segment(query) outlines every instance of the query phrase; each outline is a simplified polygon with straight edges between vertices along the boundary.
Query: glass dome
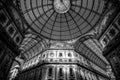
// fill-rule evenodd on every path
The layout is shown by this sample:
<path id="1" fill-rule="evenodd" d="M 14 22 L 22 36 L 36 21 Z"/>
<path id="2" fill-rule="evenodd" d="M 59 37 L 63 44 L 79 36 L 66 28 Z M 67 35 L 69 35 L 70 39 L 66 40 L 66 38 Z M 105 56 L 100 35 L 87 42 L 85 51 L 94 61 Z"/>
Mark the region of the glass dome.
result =
<path id="1" fill-rule="evenodd" d="M 99 21 L 104 11 L 105 4 L 104 0 L 66 0 L 68 1 L 64 0 L 65 1 L 61 0 L 19 0 L 20 4 L 19 5 L 19 9 L 20 7 L 23 16 L 28 26 L 26 29 L 26 30 L 30 30 L 29 29 L 37 33 L 46 38 L 54 40 L 69 40 L 77 38 L 95 28 L 96 25 Z"/>

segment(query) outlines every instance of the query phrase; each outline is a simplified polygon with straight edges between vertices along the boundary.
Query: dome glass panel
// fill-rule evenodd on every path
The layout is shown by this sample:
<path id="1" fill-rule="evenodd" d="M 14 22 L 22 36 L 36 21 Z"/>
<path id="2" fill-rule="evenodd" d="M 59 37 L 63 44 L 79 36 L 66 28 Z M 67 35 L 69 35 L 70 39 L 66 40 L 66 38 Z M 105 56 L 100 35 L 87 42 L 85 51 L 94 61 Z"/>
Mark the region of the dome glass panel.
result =
<path id="1" fill-rule="evenodd" d="M 19 3 L 20 1 L 19 9 L 20 7 L 21 11 L 26 23 L 27 23 L 28 27 L 26 30 L 28 30 L 30 29 L 35 32 L 46 38 L 54 40 L 69 40 L 77 38 L 93 29 L 95 29 L 96 24 L 98 23 L 104 11 L 105 5 L 105 1 L 103 0 L 20 0 Z"/>

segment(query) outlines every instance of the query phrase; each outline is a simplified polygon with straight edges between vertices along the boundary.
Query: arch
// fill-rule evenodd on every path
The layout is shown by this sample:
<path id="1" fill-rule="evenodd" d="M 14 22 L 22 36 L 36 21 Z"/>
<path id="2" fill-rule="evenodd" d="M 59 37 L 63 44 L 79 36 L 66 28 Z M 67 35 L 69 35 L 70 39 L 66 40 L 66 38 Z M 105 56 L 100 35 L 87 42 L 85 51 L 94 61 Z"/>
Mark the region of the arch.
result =
<path id="1" fill-rule="evenodd" d="M 32 57 L 38 53 L 42 51 L 40 50 L 44 50 L 43 49 L 48 47 L 48 44 L 45 39 L 42 38 L 37 35 L 31 33 L 27 33 L 29 34 L 26 34 L 24 39 L 22 43 L 19 48 L 20 50 L 21 48 L 21 54 L 28 58 Z"/>

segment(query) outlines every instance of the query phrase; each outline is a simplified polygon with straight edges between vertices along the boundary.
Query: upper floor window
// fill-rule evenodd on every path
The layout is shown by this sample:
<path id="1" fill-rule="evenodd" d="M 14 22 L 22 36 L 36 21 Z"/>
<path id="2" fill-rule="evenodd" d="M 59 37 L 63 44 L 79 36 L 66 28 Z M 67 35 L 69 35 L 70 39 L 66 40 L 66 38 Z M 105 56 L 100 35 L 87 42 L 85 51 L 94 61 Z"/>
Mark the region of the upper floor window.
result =
<path id="1" fill-rule="evenodd" d="M 68 57 L 71 57 L 73 55 L 70 53 L 68 53 Z"/>
<path id="2" fill-rule="evenodd" d="M 18 44 L 20 40 L 20 39 L 19 35 L 18 37 L 17 35 L 16 39 L 15 39 Z"/>
<path id="3" fill-rule="evenodd" d="M 105 37 L 103 40 L 103 44 L 106 45 L 108 44 L 108 39 Z"/>
<path id="4" fill-rule="evenodd" d="M 14 29 L 11 25 L 8 30 L 11 36 L 13 34 L 15 30 Z"/>
<path id="5" fill-rule="evenodd" d="M 59 57 L 62 57 L 64 55 L 61 53 L 59 53 Z"/>
<path id="6" fill-rule="evenodd" d="M 43 54 L 43 58 L 45 58 L 45 54 Z"/>
<path id="7" fill-rule="evenodd" d="M 50 56 L 53 57 L 54 57 L 54 53 L 50 53 Z"/>
<path id="8" fill-rule="evenodd" d="M 111 29 L 109 32 L 110 36 L 113 37 L 115 36 L 116 32 L 114 29 Z"/>

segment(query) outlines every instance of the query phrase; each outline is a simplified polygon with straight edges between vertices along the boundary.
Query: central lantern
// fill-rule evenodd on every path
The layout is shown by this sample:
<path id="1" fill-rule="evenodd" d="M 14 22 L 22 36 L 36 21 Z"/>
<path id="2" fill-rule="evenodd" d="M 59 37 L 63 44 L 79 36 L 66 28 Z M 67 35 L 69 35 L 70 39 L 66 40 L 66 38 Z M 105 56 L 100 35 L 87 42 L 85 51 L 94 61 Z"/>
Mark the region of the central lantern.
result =
<path id="1" fill-rule="evenodd" d="M 54 0 L 54 7 L 56 11 L 56 12 L 61 13 L 66 13 L 70 8 L 70 0 Z"/>

